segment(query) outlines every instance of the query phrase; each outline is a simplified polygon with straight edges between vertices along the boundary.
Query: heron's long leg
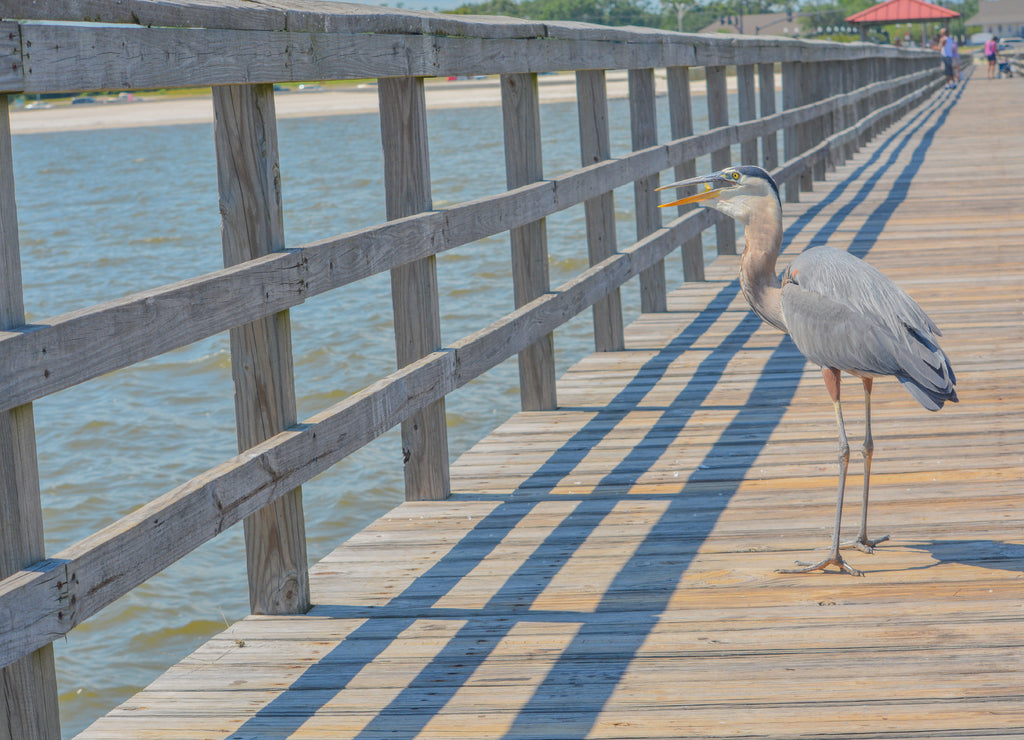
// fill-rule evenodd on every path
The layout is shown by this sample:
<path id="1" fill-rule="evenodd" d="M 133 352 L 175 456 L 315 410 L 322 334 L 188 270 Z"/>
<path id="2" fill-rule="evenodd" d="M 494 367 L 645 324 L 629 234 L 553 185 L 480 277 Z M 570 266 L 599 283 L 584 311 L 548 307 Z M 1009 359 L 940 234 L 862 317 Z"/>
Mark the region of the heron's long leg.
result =
<path id="1" fill-rule="evenodd" d="M 863 492 L 860 527 L 857 537 L 852 542 L 844 543 L 844 547 L 852 547 L 867 553 L 871 553 L 876 545 L 889 539 L 888 534 L 873 541 L 867 537 L 867 518 L 871 462 L 873 454 L 873 440 L 871 432 L 871 400 L 872 378 L 862 378 L 865 397 L 865 437 L 862 451 L 864 458 L 864 473 Z"/>
<path id="2" fill-rule="evenodd" d="M 837 499 L 834 528 L 829 556 L 817 563 L 808 565 L 800 564 L 801 568 L 791 569 L 781 569 L 776 572 L 782 573 L 806 573 L 825 569 L 829 566 L 835 566 L 842 572 L 859 576 L 864 574 L 847 564 L 840 554 L 840 541 L 841 521 L 846 477 L 850 452 L 843 419 L 840 398 L 840 370 L 822 368 L 823 377 L 833 401 L 838 430 L 839 452 L 839 469 Z"/>

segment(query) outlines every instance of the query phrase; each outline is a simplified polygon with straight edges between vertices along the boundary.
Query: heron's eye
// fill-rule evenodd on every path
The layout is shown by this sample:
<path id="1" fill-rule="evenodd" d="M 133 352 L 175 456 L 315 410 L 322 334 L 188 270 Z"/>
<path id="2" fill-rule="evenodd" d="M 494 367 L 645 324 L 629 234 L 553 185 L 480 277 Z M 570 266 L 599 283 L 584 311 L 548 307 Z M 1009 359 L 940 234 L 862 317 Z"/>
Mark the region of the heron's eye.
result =
<path id="1" fill-rule="evenodd" d="M 735 172 L 731 173 L 731 175 L 734 180 L 738 180 L 740 178 L 740 174 L 738 172 Z"/>

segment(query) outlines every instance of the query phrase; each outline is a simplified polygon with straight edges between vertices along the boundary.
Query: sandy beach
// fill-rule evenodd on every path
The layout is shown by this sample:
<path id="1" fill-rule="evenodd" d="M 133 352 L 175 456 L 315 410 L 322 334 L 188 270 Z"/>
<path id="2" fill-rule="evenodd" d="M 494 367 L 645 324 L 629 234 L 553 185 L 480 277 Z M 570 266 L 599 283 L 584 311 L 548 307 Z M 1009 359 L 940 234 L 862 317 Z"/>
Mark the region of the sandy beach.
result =
<path id="1" fill-rule="evenodd" d="M 134 102 L 100 102 L 84 105 L 57 105 L 51 108 L 24 109 L 11 111 L 12 134 L 23 134 L 111 128 L 213 122 L 212 100 L 208 95 L 191 98 L 164 99 L 140 93 Z M 281 91 L 275 97 L 277 113 L 280 118 L 372 113 L 377 112 L 378 98 L 376 84 L 369 83 L 341 88 L 321 88 L 316 85 L 307 86 L 302 90 Z M 426 101 L 429 108 L 443 108 L 500 105 L 501 97 L 498 77 L 479 80 L 429 80 L 426 85 Z M 570 100 L 575 98 L 575 83 L 573 74 L 545 76 L 539 87 L 542 102 Z M 627 85 L 623 73 L 621 80 L 609 75 L 609 95 L 625 95 Z"/>
<path id="2" fill-rule="evenodd" d="M 11 111 L 11 128 L 14 135 L 97 129 L 200 123 L 210 123 L 214 119 L 210 96 L 167 99 L 140 93 L 133 102 L 111 101 L 80 105 L 59 104 L 49 108 L 17 109 Z M 326 116 L 377 112 L 378 101 L 376 85 L 370 83 L 342 88 L 322 88 L 312 85 L 303 90 L 280 92 L 274 97 L 279 118 Z M 498 77 L 484 79 L 450 80 L 433 79 L 426 82 L 426 100 L 428 108 L 449 108 L 500 105 L 501 97 Z M 542 103 L 575 100 L 575 77 L 571 74 L 542 75 L 539 79 L 539 94 Z M 607 75 L 609 98 L 626 97 L 628 90 L 627 74 L 617 71 Z M 656 78 L 657 93 L 662 94 L 667 89 L 663 70 Z M 704 90 L 703 80 L 692 84 L 692 93 L 699 96 Z M 730 88 L 735 88 L 735 77 L 729 77 Z"/>

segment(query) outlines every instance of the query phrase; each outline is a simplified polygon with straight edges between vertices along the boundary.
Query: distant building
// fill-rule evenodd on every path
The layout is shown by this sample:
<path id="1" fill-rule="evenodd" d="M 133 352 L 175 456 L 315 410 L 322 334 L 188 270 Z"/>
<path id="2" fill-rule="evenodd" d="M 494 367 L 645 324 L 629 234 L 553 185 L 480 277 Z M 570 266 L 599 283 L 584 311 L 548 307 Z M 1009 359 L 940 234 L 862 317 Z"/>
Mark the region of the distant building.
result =
<path id="1" fill-rule="evenodd" d="M 1024 0 L 979 0 L 979 9 L 977 14 L 966 21 L 967 26 L 981 26 L 983 32 L 1001 37 L 1014 36 L 1024 36 Z"/>
<path id="2" fill-rule="evenodd" d="M 755 14 L 729 17 L 715 22 L 701 29 L 700 33 L 742 33 L 746 35 L 764 35 L 781 36 L 793 38 L 801 35 L 800 20 L 802 13 L 788 14 L 784 13 Z"/>

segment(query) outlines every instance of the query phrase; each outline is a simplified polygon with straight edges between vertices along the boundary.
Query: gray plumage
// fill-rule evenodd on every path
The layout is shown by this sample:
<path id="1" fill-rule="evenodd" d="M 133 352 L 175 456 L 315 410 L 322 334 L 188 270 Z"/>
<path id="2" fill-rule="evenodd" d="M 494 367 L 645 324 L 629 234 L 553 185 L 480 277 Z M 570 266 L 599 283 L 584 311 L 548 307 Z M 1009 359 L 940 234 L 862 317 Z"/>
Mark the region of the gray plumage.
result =
<path id="1" fill-rule="evenodd" d="M 851 545 L 868 553 L 888 536 L 873 540 L 867 538 L 867 508 L 873 444 L 870 421 L 870 397 L 873 377 L 894 376 L 924 408 L 937 411 L 947 402 L 957 402 L 955 374 L 937 339 L 942 333 L 912 298 L 874 267 L 843 250 L 825 246 L 808 249 L 797 256 L 780 276 L 775 265 L 783 243 L 782 206 L 777 185 L 764 169 L 744 165 L 667 185 L 663 189 L 703 183 L 704 191 L 663 205 L 667 206 L 699 202 L 726 213 L 745 225 L 746 247 L 740 259 L 740 286 L 753 311 L 768 323 L 789 334 L 804 357 L 820 366 L 835 408 L 840 444 L 840 476 L 831 552 L 823 561 L 790 572 L 807 572 L 835 566 L 844 572 L 861 575 L 840 556 L 840 523 L 849 452 L 840 400 L 840 373 L 845 372 L 861 379 L 865 394 L 864 486 L 860 532 Z"/>
<path id="2" fill-rule="evenodd" d="M 942 333 L 912 298 L 876 268 L 843 250 L 822 246 L 804 251 L 792 261 L 782 278 L 782 309 L 788 331 L 794 342 L 807 359 L 818 365 L 847 371 L 854 375 L 895 376 L 922 406 L 933 411 L 940 409 L 946 401 L 956 401 L 955 375 L 948 358 L 939 346 L 937 339 Z"/>

